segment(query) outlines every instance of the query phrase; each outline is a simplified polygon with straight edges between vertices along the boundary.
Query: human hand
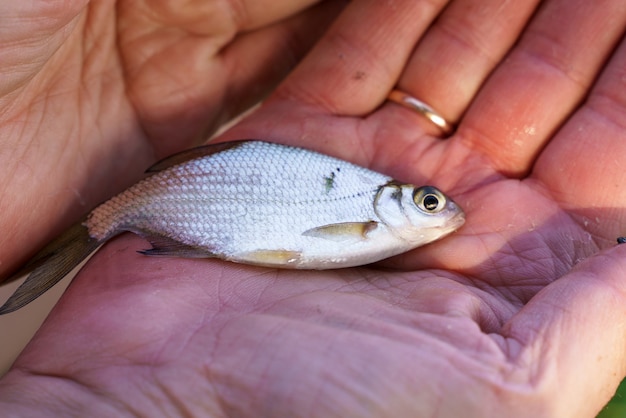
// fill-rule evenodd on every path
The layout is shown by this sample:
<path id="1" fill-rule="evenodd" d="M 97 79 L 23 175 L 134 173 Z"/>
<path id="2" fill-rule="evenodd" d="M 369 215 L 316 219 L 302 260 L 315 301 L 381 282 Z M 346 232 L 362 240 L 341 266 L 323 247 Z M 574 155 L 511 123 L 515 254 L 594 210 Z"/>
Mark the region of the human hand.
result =
<path id="1" fill-rule="evenodd" d="M 315 0 L 281 1 L 260 1 L 233 3 L 217 1 L 103 1 L 7 3 L 2 10 L 3 27 L 0 31 L 2 78 L 0 85 L 0 125 L 2 189 L 0 204 L 0 278 L 9 273 L 38 248 L 89 209 L 137 180 L 145 168 L 156 159 L 189 146 L 210 134 L 225 121 L 265 96 L 321 35 L 328 23 L 338 12 L 343 2 L 328 2 L 306 10 Z"/>
<path id="2" fill-rule="evenodd" d="M 26 402 L 34 393 L 43 404 L 63 413 L 65 404 L 99 413 L 116 413 L 284 416 L 533 416 L 593 416 L 609 397 L 624 373 L 624 334 L 621 328 L 626 306 L 622 281 L 626 248 L 613 246 L 623 224 L 626 195 L 618 187 L 625 182 L 619 159 L 626 148 L 621 120 L 626 99 L 622 70 L 626 67 L 626 41 L 622 38 L 626 11 L 621 1 L 608 2 L 601 8 L 587 2 L 546 2 L 526 25 L 535 4 L 487 2 L 451 3 L 425 35 L 421 34 L 438 12 L 421 3 L 405 1 L 395 11 L 379 2 L 352 3 L 317 47 L 260 110 L 219 139 L 258 137 L 314 148 L 389 173 L 401 180 L 438 185 L 466 209 L 468 223 L 455 236 L 387 262 L 386 267 L 320 272 L 277 271 L 213 261 L 144 258 L 134 252 L 146 244 L 132 235 L 119 238 L 100 251 L 71 287 L 0 387 L 0 398 Z M 439 109 L 445 117 L 459 123 L 455 136 L 443 142 L 420 116 L 389 102 L 378 108 L 394 84 Z"/>

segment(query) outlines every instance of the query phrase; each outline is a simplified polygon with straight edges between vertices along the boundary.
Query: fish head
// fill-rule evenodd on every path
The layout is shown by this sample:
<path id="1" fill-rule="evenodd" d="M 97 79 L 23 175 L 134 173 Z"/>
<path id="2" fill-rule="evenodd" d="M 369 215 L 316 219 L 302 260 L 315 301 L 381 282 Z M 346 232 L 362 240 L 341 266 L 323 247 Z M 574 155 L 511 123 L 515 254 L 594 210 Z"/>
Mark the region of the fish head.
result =
<path id="1" fill-rule="evenodd" d="M 375 199 L 374 208 L 382 223 L 386 225 L 391 233 L 416 247 L 446 236 L 462 226 L 465 221 L 465 215 L 462 209 L 450 198 L 433 186 L 423 186 L 419 187 L 408 184 L 396 184 L 390 183 L 380 188 Z"/>

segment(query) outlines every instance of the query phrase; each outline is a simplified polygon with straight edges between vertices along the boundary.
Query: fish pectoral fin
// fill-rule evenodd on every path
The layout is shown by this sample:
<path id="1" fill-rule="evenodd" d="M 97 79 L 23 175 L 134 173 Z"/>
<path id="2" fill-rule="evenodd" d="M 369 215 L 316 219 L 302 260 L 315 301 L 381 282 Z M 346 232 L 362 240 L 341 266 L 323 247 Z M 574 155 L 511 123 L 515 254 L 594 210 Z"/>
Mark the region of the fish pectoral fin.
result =
<path id="1" fill-rule="evenodd" d="M 342 242 L 352 240 L 362 240 L 368 237 L 366 236 L 378 227 L 378 222 L 372 221 L 365 222 L 346 222 L 326 225 L 310 229 L 302 233 L 301 235 L 321 238 L 329 240 Z"/>
<path id="2" fill-rule="evenodd" d="M 256 265 L 268 267 L 288 267 L 297 268 L 301 258 L 301 252 L 297 251 L 283 250 L 257 250 L 243 253 L 237 255 L 236 260 Z"/>
<path id="3" fill-rule="evenodd" d="M 177 257 L 188 258 L 210 258 L 217 257 L 217 255 L 207 249 L 202 248 L 189 245 L 180 242 L 167 237 L 156 235 L 151 235 L 147 236 L 144 236 L 151 244 L 153 248 L 139 251 L 138 253 L 149 256 Z"/>

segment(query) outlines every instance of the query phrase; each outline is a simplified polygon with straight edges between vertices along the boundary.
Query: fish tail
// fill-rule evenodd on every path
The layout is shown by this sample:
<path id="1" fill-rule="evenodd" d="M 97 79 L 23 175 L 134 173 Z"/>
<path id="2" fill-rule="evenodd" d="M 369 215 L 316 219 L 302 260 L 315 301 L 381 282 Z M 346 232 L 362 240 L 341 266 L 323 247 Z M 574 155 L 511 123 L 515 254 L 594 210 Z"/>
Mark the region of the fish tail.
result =
<path id="1" fill-rule="evenodd" d="M 94 239 L 90 236 L 87 228 L 80 222 L 71 227 L 51 242 L 39 252 L 23 267 L 7 280 L 13 281 L 25 274 L 31 272 L 26 279 L 0 308 L 0 315 L 6 314 L 21 308 L 34 300 L 51 288 L 57 283 L 82 261 L 98 248 L 102 241 Z"/>

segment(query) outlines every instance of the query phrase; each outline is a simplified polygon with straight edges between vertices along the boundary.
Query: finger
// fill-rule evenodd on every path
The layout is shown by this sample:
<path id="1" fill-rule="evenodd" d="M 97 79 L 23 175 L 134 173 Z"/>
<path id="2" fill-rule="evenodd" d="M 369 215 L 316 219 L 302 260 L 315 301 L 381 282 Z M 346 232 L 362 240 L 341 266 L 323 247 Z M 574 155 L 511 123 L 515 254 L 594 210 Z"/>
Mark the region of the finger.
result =
<path id="1" fill-rule="evenodd" d="M 373 110 L 382 102 L 398 79 L 416 42 L 444 6 L 445 0 L 427 2 L 406 0 L 396 1 L 392 7 L 387 3 L 374 0 L 362 0 L 350 4 L 307 57 L 280 87 L 275 97 L 299 101 L 331 114 L 352 115 L 363 115 Z"/>
<path id="2" fill-rule="evenodd" d="M 156 29 L 165 27 L 172 31 L 177 29 L 181 32 L 191 32 L 198 36 L 218 36 L 228 39 L 243 31 L 250 31 L 279 21 L 301 12 L 320 0 L 311 0 L 279 1 L 267 0 L 243 0 L 235 2 L 211 1 L 198 0 L 183 2 L 175 0 L 160 1 L 156 0 L 139 2 L 121 2 L 118 6 L 118 14 L 127 17 L 120 22 L 119 31 L 125 32 L 129 31 L 134 36 L 142 36 Z M 218 50 L 220 45 L 216 42 Z"/>
<path id="3" fill-rule="evenodd" d="M 417 46 L 398 84 L 400 89 L 426 102 L 435 109 L 448 121 L 457 121 L 475 96 L 480 86 L 514 43 L 537 5 L 538 1 L 509 2 L 504 4 L 498 0 L 462 0 L 451 3 L 428 30 Z"/>
<path id="4" fill-rule="evenodd" d="M 626 38 L 622 42 L 583 105 L 563 127 L 542 154 L 535 167 L 533 175 L 541 180 L 555 195 L 559 201 L 572 207 L 626 207 L 626 195 L 623 191 L 623 186 L 626 182 L 626 174 L 622 156 L 626 154 L 626 70 Z"/>
<path id="5" fill-rule="evenodd" d="M 613 245 L 617 236 L 626 235 L 626 195 L 623 188 L 626 183 L 626 171 L 623 158 L 626 152 L 626 39 L 623 38 L 620 45 L 582 107 L 564 126 L 540 157 L 533 171 L 533 177 L 538 178 L 562 206 L 567 209 L 584 224 L 587 231 L 596 237 L 603 237 Z M 597 211 L 600 207 L 604 209 L 602 218 L 598 220 Z"/>
<path id="6" fill-rule="evenodd" d="M 303 55 L 324 32 L 332 20 L 343 9 L 343 2 L 334 2 L 326 3 L 315 7 L 305 13 L 259 31 L 244 34 L 239 36 L 236 42 L 224 49 L 222 53 L 223 75 L 231 80 L 231 85 L 226 94 L 224 103 L 233 103 L 229 113 L 225 115 L 225 120 L 229 120 L 235 115 L 257 102 L 268 94 L 275 86 L 277 81 L 283 79 Z"/>
<path id="7" fill-rule="evenodd" d="M 524 379 L 559 408 L 550 412 L 554 416 L 595 416 L 613 394 L 619 382 L 626 372 L 626 353 L 623 348 L 626 344 L 626 334 L 623 329 L 623 319 L 626 315 L 626 288 L 623 278 L 626 271 L 626 246 L 619 246 L 582 262 L 569 274 L 556 281 L 535 296 L 503 329 L 502 348 L 517 365 L 515 374 L 510 377 L 513 381 Z"/>
<path id="8" fill-rule="evenodd" d="M 244 29 L 256 27 L 289 11 L 281 9 L 282 14 L 263 15 L 263 19 L 250 13 L 219 36 L 207 29 L 202 33 L 196 26 L 212 26 L 203 20 L 207 11 L 202 8 L 183 17 L 166 15 L 169 21 L 144 22 L 140 13 L 132 9 L 121 11 L 131 16 L 121 24 L 120 35 L 129 95 L 142 122 L 142 126 L 157 147 L 156 154 L 163 156 L 205 138 L 208 134 L 232 115 L 251 103 L 259 100 L 286 75 L 319 37 L 341 8 L 344 2 L 324 2 L 297 15 L 243 34 L 238 33 Z M 148 33 L 139 32 L 135 26 L 149 25 Z"/>
<path id="9" fill-rule="evenodd" d="M 485 155 L 496 170 L 519 177 L 528 171 L 541 148 L 581 101 L 621 35 L 626 21 L 626 5 L 619 0 L 605 2 L 602 7 L 583 0 L 555 0 L 541 8 L 514 50 L 490 78 L 467 113 L 458 131 L 462 140 L 473 149 Z"/>
<path id="10" fill-rule="evenodd" d="M 387 3 L 373 0 L 363 0 L 349 4 L 320 41 L 260 109 L 221 136 L 220 140 L 262 137 L 293 145 L 306 146 L 392 175 L 403 174 L 391 169 L 386 163 L 394 157 L 388 153 L 403 152 L 403 131 L 415 134 L 416 125 L 405 118 L 394 118 L 394 114 L 368 119 L 369 114 L 383 102 L 397 81 L 416 42 L 444 6 L 445 2 L 418 2 L 407 0 L 395 2 L 393 8 Z M 377 138 L 384 143 L 384 149 L 378 147 Z M 359 118 L 336 118 L 342 116 L 359 116 Z M 401 167 L 396 161 L 393 166 Z"/>

